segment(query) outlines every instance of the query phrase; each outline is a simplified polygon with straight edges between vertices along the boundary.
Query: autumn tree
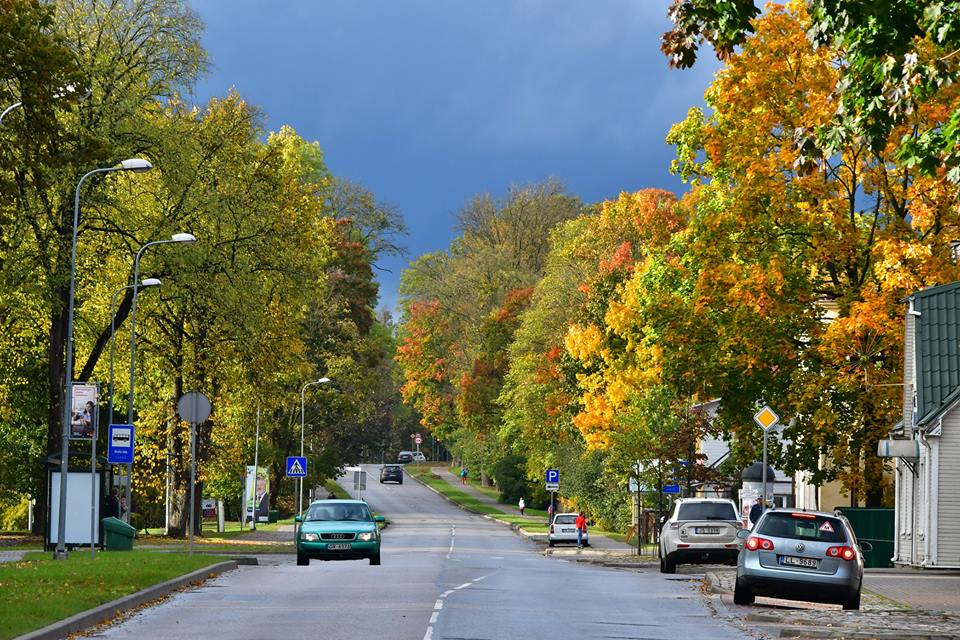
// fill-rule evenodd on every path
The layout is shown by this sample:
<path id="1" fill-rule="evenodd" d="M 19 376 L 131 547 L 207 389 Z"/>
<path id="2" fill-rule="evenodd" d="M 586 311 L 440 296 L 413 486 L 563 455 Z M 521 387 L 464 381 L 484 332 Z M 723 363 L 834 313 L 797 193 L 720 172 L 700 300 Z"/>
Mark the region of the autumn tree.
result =
<path id="1" fill-rule="evenodd" d="M 898 160 L 906 167 L 915 167 L 928 176 L 936 176 L 943 165 L 952 184 L 960 181 L 960 107 L 952 104 L 937 122 L 918 121 L 915 114 L 924 104 L 940 102 L 943 92 L 951 93 L 958 71 L 955 53 L 960 46 L 960 14 L 957 2 L 937 0 L 914 0 L 865 3 L 854 0 L 796 0 L 789 5 L 797 12 L 805 8 L 810 20 L 803 26 L 812 45 L 842 52 L 836 61 L 840 73 L 833 94 L 831 117 L 814 128 L 807 123 L 793 132 L 796 145 L 812 157 L 829 157 L 862 140 L 875 153 L 882 153 L 892 143 L 899 144 Z M 755 0 L 674 0 L 668 14 L 674 25 L 662 38 L 662 48 L 673 66 L 684 68 L 694 65 L 701 44 L 710 43 L 720 59 L 729 59 L 754 34 L 761 11 Z M 780 5 L 770 4 L 771 10 L 777 11 Z"/>

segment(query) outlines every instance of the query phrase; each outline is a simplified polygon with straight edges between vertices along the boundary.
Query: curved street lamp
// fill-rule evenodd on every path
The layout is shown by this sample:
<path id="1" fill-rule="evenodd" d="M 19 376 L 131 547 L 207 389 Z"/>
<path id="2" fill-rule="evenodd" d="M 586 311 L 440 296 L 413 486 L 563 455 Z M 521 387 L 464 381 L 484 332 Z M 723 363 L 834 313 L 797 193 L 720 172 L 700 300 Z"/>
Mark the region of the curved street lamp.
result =
<path id="1" fill-rule="evenodd" d="M 139 285 L 134 284 L 133 289 L 133 295 L 131 307 L 131 328 L 128 403 L 128 424 L 133 425 L 134 399 L 134 386 L 136 338 L 136 317 Z M 139 282 L 139 262 L 143 254 L 149 247 L 166 244 L 191 244 L 196 241 L 196 237 L 189 233 L 178 233 L 173 235 L 168 239 L 149 242 L 143 245 L 137 252 L 134 262 L 134 283 Z M 125 492 L 128 514 L 130 513 L 132 505 L 132 464 L 127 464 L 127 483 Z M 130 160 L 130 170 L 137 171 L 143 171 L 148 170 L 134 160 Z"/>
<path id="2" fill-rule="evenodd" d="M 2 123 L 3 118 L 9 113 L 17 108 L 22 106 L 23 102 L 17 102 L 4 109 L 0 116 L 0 123 Z"/>
<path id="3" fill-rule="evenodd" d="M 73 332 L 77 234 L 79 216 L 80 191 L 84 181 L 93 175 L 121 171 L 143 172 L 152 169 L 152 164 L 144 159 L 135 158 L 122 161 L 119 165 L 95 169 L 83 175 L 78 182 L 75 192 L 74 213 L 72 230 L 69 293 L 67 311 L 65 380 L 65 390 L 62 417 L 63 424 L 61 456 L 58 533 L 56 550 L 54 554 L 54 559 L 66 559 L 65 536 L 66 502 L 69 444 L 70 407 L 72 394 L 73 362 Z"/>
<path id="4" fill-rule="evenodd" d="M 118 295 L 123 291 L 136 287 L 132 284 L 121 287 L 112 295 L 110 308 L 111 312 L 111 343 L 109 363 L 109 382 L 108 419 L 112 422 L 113 418 L 115 381 L 114 372 L 114 367 L 116 343 L 115 334 L 116 329 L 115 325 L 116 301 Z M 159 286 L 162 284 L 161 280 L 156 278 L 146 278 L 139 283 L 139 288 L 145 288 Z"/>

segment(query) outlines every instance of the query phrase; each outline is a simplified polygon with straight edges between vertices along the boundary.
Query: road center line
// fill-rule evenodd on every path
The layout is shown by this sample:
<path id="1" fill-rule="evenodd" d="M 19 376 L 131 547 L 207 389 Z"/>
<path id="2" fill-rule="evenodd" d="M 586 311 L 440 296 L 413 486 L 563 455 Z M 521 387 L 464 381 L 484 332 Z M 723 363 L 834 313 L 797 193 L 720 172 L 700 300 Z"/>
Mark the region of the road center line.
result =
<path id="1" fill-rule="evenodd" d="M 438 611 L 443 608 L 443 600 L 438 599 L 435 604 L 434 609 Z"/>
<path id="2" fill-rule="evenodd" d="M 449 560 L 454 550 L 456 530 L 455 525 L 451 525 L 451 537 L 450 546 L 447 554 L 445 559 Z"/>
<path id="3" fill-rule="evenodd" d="M 454 591 L 455 590 L 459 590 L 467 587 L 471 585 L 472 583 L 473 582 L 468 582 L 455 587 Z"/>

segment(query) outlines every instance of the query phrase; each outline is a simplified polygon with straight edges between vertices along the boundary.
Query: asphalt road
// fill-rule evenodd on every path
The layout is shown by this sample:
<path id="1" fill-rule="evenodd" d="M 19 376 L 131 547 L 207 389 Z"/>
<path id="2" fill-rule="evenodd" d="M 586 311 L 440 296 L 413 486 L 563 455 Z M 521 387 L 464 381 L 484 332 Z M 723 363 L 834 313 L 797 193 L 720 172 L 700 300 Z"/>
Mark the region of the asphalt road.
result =
<path id="1" fill-rule="evenodd" d="M 500 524 L 463 512 L 408 477 L 403 485 L 378 485 L 376 467 L 369 466 L 370 483 L 364 497 L 374 509 L 390 518 L 391 526 L 383 532 L 382 566 L 369 566 L 367 561 L 312 562 L 309 567 L 296 567 L 293 556 L 261 557 L 261 566 L 243 567 L 131 616 L 124 621 L 87 637 L 160 640 L 196 637 L 211 639 L 293 639 L 462 640 L 590 638 L 647 640 L 692 637 L 700 639 L 744 638 L 743 632 L 726 625 L 711 614 L 689 576 L 662 577 L 657 571 L 623 571 L 545 557 L 536 546 Z"/>

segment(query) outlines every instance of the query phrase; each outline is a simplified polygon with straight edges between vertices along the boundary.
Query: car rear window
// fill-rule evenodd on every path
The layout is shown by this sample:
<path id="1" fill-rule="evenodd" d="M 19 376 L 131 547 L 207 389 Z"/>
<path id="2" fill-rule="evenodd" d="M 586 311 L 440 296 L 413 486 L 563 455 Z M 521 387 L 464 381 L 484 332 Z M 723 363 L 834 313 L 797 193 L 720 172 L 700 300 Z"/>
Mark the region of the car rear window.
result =
<path id="1" fill-rule="evenodd" d="M 840 520 L 824 516 L 806 513 L 768 513 L 760 523 L 756 533 L 769 536 L 834 543 L 845 542 L 844 526 Z"/>
<path id="2" fill-rule="evenodd" d="M 725 502 L 694 502 L 690 503 L 685 503 L 680 505 L 677 519 L 682 521 L 691 520 L 716 520 L 733 521 L 738 519 L 736 511 L 732 504 Z"/>
<path id="3" fill-rule="evenodd" d="M 571 515 L 557 515 L 554 521 L 557 524 L 575 524 L 575 516 Z"/>

